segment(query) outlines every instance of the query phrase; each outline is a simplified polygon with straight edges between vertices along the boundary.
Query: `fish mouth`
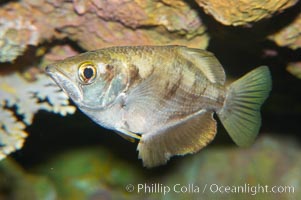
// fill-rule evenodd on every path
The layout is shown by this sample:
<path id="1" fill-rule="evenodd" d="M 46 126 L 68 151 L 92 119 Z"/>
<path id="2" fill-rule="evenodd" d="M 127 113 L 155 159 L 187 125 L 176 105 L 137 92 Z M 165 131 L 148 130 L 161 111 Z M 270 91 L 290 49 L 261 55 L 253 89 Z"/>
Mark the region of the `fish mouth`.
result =
<path id="1" fill-rule="evenodd" d="M 45 69 L 46 74 L 51 77 L 54 81 L 70 98 L 76 103 L 81 101 L 83 97 L 82 92 L 80 89 L 80 87 L 72 80 L 61 70 L 55 66 L 53 65 L 48 65 Z"/>

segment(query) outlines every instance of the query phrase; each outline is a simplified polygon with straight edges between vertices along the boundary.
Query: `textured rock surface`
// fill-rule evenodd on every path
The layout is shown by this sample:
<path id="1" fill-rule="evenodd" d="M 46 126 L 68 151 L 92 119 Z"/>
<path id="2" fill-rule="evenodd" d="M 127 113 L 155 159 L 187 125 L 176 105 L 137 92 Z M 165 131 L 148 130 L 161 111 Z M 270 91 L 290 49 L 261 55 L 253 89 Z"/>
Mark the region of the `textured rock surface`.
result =
<path id="1" fill-rule="evenodd" d="M 246 149 L 219 146 L 214 148 L 208 148 L 197 154 L 177 160 L 176 165 L 170 170 L 157 170 L 157 176 L 149 170 L 141 168 L 131 164 L 127 164 L 111 153 L 101 148 L 88 148 L 75 150 L 56 156 L 50 161 L 44 163 L 31 172 L 36 175 L 27 175 L 8 160 L 0 164 L 0 187 L 11 188 L 15 197 L 29 196 L 31 200 L 50 199 L 163 199 L 169 200 L 186 199 L 275 199 L 298 199 L 301 195 L 299 188 L 301 183 L 300 158 L 300 149 L 295 141 L 287 139 L 262 136 L 253 147 Z M 241 192 L 225 191 L 225 186 L 234 187 L 242 186 Z M 163 186 L 168 186 L 171 190 L 165 194 L 163 192 Z M 130 183 L 133 187 L 129 193 L 126 189 Z M 272 186 L 276 186 L 275 192 L 271 192 Z M 138 193 L 138 184 L 144 185 L 140 189 Z M 2 181 L 11 176 L 8 182 Z M 221 191 L 216 191 L 217 184 Z M 263 187 L 268 189 L 259 188 L 259 185 Z M 29 177 L 36 177 L 30 180 Z M 38 194 L 40 198 L 35 198 Z"/>
<path id="2" fill-rule="evenodd" d="M 301 79 L 301 62 L 292 62 L 294 63 L 289 63 L 289 64 L 286 69 L 293 75 L 300 79 Z"/>
<path id="3" fill-rule="evenodd" d="M 301 14 L 299 14 L 292 22 L 282 29 L 273 35 L 270 36 L 270 39 L 274 40 L 277 44 L 278 45 L 284 47 L 288 47 L 292 49 L 296 49 L 301 47 Z"/>
<path id="4" fill-rule="evenodd" d="M 87 50 L 97 49 L 102 47 L 115 45 L 168 44 L 181 44 L 196 47 L 203 48 L 207 47 L 208 37 L 205 33 L 205 29 L 196 11 L 191 9 L 188 4 L 183 1 L 169 1 L 133 0 L 132 1 L 124 0 L 101 1 L 91 0 L 61 1 L 63 0 L 50 1 L 44 0 L 40 1 L 32 0 L 25 0 L 21 3 L 17 2 L 8 3 L 0 9 L 0 16 L 7 16 L 1 19 L 0 24 L 0 46 L 3 47 L 0 52 L 0 62 L 13 61 L 18 55 L 22 55 L 27 45 L 36 45 L 41 42 L 55 39 L 68 38 L 75 41 L 82 47 Z"/>
<path id="5" fill-rule="evenodd" d="M 57 199 L 56 190 L 53 185 L 47 177 L 43 176 L 39 176 L 26 173 L 17 163 L 10 159 L 5 160 L 0 162 L 0 199 L 3 200 L 13 199 L 11 200 L 19 199 L 30 200 L 28 199 L 35 200 L 53 200 Z"/>
<path id="6" fill-rule="evenodd" d="M 185 159 L 185 163 L 177 168 L 167 180 L 166 185 L 174 185 L 174 183 L 179 183 L 184 186 L 194 183 L 194 185 L 200 186 L 200 193 L 183 193 L 185 194 L 170 193 L 166 195 L 166 199 L 196 199 L 201 196 L 206 199 L 280 199 L 296 199 L 301 196 L 299 188 L 301 183 L 301 176 L 300 165 L 301 161 L 300 154 L 300 149 L 297 143 L 293 140 L 277 138 L 273 138 L 265 136 L 258 139 L 253 147 L 249 149 L 223 148 L 207 149 L 198 155 Z M 243 192 L 227 192 L 223 189 L 227 186 L 231 187 L 242 186 L 250 189 Z M 294 186 L 294 192 L 292 187 L 290 193 L 287 188 L 285 193 L 282 189 L 286 186 Z M 279 187 L 281 191 L 272 192 L 271 189 L 274 186 Z M 260 185 L 264 187 L 268 186 L 266 190 L 257 187 Z M 216 191 L 216 184 L 221 189 Z"/>
<path id="7" fill-rule="evenodd" d="M 101 148 L 88 148 L 86 149 L 81 149 L 65 153 L 46 163 L 39 167 L 38 172 L 50 178 L 56 186 L 58 195 L 60 199 L 107 199 L 145 199 L 143 194 L 139 195 L 134 192 L 129 194 L 124 188 L 129 184 L 135 185 L 146 180 L 141 170 L 137 169 L 133 166 L 119 160 L 106 150 Z"/>
<path id="8" fill-rule="evenodd" d="M 9 1 L 0 4 L 0 62 L 5 63 L 1 65 L 0 100 L 0 134 L 0 159 L 22 147 L 27 135 L 24 129 L 32 123 L 33 115 L 39 110 L 43 109 L 64 115 L 75 111 L 74 107 L 69 106 L 69 102 L 66 98 L 60 98 L 51 103 L 51 96 L 58 97 L 57 89 L 50 91 L 42 84 L 52 80 L 44 75 L 35 80 L 35 76 L 40 72 L 37 67 L 79 53 L 68 46 L 72 43 L 86 50 L 91 50 L 116 45 L 151 45 L 180 44 L 200 48 L 207 48 L 208 37 L 196 10 L 191 9 L 189 5 L 183 1 L 119 0 L 105 1 L 89 0 L 85 1 L 81 0 L 70 1 L 58 0 L 53 1 L 45 0 L 40 1 L 34 0 L 24 0 L 22 1 Z M 35 55 L 24 55 L 21 61 L 15 60 L 27 51 L 33 50 Z M 16 74 L 13 69 L 20 69 L 24 72 L 31 67 L 28 73 Z M 13 106 L 17 107 L 17 114 L 7 109 Z M 24 74 L 30 76 L 31 82 L 29 83 L 23 78 Z M 15 119 L 20 116 L 24 117 L 25 124 Z M 39 46 L 30 49 L 28 45 Z M 4 62 L 15 62 L 15 64 L 10 64 Z M 49 96 L 42 91 L 48 91 Z M 12 70 L 8 73 L 4 70 Z M 68 40 L 68 44 L 63 43 Z M 40 94 L 45 95 L 40 98 Z"/>
<path id="9" fill-rule="evenodd" d="M 10 158 L 0 161 L 0 199 L 149 199 L 300 199 L 301 174 L 300 145 L 297 138 L 285 140 L 288 134 L 299 136 L 300 97 L 300 81 L 285 74 L 284 67 L 289 63 L 287 70 L 298 77 L 300 73 L 300 57 L 287 55 L 295 51 L 285 48 L 275 47 L 277 52 L 269 59 L 261 57 L 261 50 L 271 47 L 265 44 L 266 36 L 279 27 L 277 23 L 266 27 L 261 27 L 262 34 L 255 38 L 253 33 L 259 29 L 230 28 L 222 26 L 213 20 L 205 21 L 212 30 L 207 31 L 198 13 L 200 9 L 193 1 L 175 0 L 75 0 L 71 1 L 61 0 L 8 0 L 0 2 L 0 62 L 14 62 L 14 64 L 4 63 L 0 64 L 0 154 L 1 158 L 14 151 L 21 148 L 27 135 L 31 136 L 26 141 L 26 148 L 12 156 L 29 170 L 24 170 L 17 166 Z M 257 140 L 255 145 L 248 149 L 239 148 L 232 145 L 224 146 L 214 143 L 202 151 L 194 155 L 172 160 L 168 165 L 158 169 L 150 170 L 143 169 L 135 153 L 123 147 L 115 136 L 107 136 L 99 126 L 87 126 L 82 118 L 78 121 L 79 113 L 69 118 L 61 118 L 49 127 L 47 122 L 55 120 L 47 115 L 41 118 L 42 112 L 34 119 L 35 113 L 42 109 L 64 115 L 69 111 L 74 112 L 66 98 L 61 96 L 57 89 L 44 86 L 50 79 L 45 76 L 40 76 L 41 68 L 50 62 L 74 55 L 81 51 L 117 45 L 160 44 L 179 44 L 202 48 L 206 47 L 210 36 L 213 38 L 210 48 L 222 62 L 229 77 L 260 64 L 269 64 L 275 85 L 273 92 L 263 111 L 263 129 L 283 134 L 284 138 L 262 137 Z M 293 5 L 297 0 L 279 0 L 253 1 L 247 0 L 197 1 L 220 22 L 231 25 L 243 25 L 267 18 Z M 211 183 L 227 186 L 243 185 L 294 186 L 296 192 L 268 193 L 246 194 L 209 192 Z M 296 49 L 300 48 L 301 14 L 292 21 L 284 19 L 281 30 L 270 37 L 280 46 Z M 138 182 L 150 186 L 153 182 L 173 187 L 176 183 L 188 188 L 190 183 L 199 186 L 201 190 L 207 184 L 207 190 L 197 193 L 189 192 L 181 193 L 171 192 L 165 195 L 161 193 L 142 192 L 138 194 L 137 187 Z M 108 138 L 116 143 L 109 143 L 110 149 L 96 148 L 80 149 L 80 145 L 86 146 L 107 144 Z M 125 187 L 132 183 L 135 191 L 128 193 Z M 45 128 L 54 139 L 49 142 Z M 113 152 L 121 150 L 124 154 L 116 156 Z M 95 131 L 102 138 L 90 136 Z M 50 144 L 41 151 L 40 147 L 46 143 Z M 76 129 L 65 129 L 76 124 Z M 241 48 L 236 49 L 238 43 L 243 44 Z M 249 55 L 249 50 L 259 53 Z M 231 44 L 221 43 L 220 39 Z M 238 34 L 243 29 L 245 34 Z M 73 150 L 66 153 L 66 149 Z M 79 127 L 84 127 L 78 132 Z M 288 103 L 291 109 L 287 109 Z M 213 35 L 218 34 L 219 38 Z"/>
<path id="10" fill-rule="evenodd" d="M 274 14 L 280 12 L 289 7 L 293 6 L 298 0 L 255 0 L 222 0 L 224 1 L 218 0 L 195 0 L 199 5 L 204 8 L 205 11 L 210 14 L 218 21 L 226 25 L 235 25 L 233 26 L 244 25 L 261 20 L 262 19 L 270 17 Z"/>
<path id="11" fill-rule="evenodd" d="M 14 60 L 25 51 L 28 45 L 37 45 L 39 36 L 39 33 L 36 27 L 28 20 L 21 17 L 16 16 L 16 13 L 8 11 L 2 14 L 0 9 L 1 16 L 0 21 L 0 62 L 9 62 Z"/>

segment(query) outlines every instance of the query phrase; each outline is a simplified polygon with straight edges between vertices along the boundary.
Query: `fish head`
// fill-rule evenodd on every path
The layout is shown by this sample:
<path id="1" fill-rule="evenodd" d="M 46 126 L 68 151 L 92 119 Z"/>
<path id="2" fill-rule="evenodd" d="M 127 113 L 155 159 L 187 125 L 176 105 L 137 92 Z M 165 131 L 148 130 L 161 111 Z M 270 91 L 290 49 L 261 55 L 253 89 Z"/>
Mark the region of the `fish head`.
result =
<path id="1" fill-rule="evenodd" d="M 117 98 L 126 88 L 128 84 L 128 74 L 124 65 L 119 59 L 112 59 L 107 55 L 97 52 L 88 52 L 67 58 L 64 60 L 51 64 L 46 67 L 46 72 L 57 84 L 73 101 L 80 109 L 93 109 L 91 110 L 103 109 L 113 103 Z"/>

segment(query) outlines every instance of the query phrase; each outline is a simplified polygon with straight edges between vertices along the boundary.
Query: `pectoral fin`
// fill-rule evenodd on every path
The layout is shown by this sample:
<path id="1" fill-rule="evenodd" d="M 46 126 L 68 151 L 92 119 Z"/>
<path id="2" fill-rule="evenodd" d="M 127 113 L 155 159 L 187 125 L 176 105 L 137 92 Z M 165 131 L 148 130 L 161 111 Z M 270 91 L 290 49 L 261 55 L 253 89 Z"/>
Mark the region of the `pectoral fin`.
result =
<path id="1" fill-rule="evenodd" d="M 135 139 L 140 140 L 141 138 L 141 136 L 135 133 L 122 129 L 117 129 L 119 130 L 114 131 L 123 138 L 129 141 L 134 143 L 135 141 Z"/>
<path id="2" fill-rule="evenodd" d="M 124 139 L 130 142 L 134 143 L 135 141 L 135 139 L 134 138 L 129 136 L 117 131 L 115 131 L 116 133 Z"/>
<path id="3" fill-rule="evenodd" d="M 200 114 L 196 114 L 187 118 L 179 123 L 173 126 L 168 127 L 161 131 L 153 133 L 149 133 L 143 134 L 137 148 L 139 152 L 139 156 L 143 161 L 144 166 L 149 168 L 164 164 L 169 160 L 169 158 L 175 155 L 184 155 L 190 153 L 194 153 L 198 151 L 212 141 L 215 136 L 216 132 L 216 122 L 213 118 L 213 112 L 201 112 Z"/>

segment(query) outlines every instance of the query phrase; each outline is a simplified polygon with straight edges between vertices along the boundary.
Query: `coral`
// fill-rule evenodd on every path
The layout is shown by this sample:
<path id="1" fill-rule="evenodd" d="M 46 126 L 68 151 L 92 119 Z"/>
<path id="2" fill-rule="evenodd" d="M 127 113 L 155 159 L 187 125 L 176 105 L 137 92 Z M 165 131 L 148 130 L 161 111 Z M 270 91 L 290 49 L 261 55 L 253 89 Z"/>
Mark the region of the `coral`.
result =
<path id="1" fill-rule="evenodd" d="M 158 1 L 142 0 L 101 1 L 91 0 L 83 1 L 79 0 L 73 1 L 46 1 L 25 0 L 21 3 L 15 2 L 8 3 L 0 9 L 0 16 L 8 16 L 0 20 L 0 32 L 0 39 L 8 36 L 13 37 L 8 44 L 1 42 L 7 46 L 5 49 L 1 49 L 2 58 L 1 62 L 12 61 L 25 50 L 27 44 L 36 45 L 46 41 L 55 39 L 68 38 L 75 41 L 83 48 L 87 50 L 97 49 L 102 47 L 115 45 L 168 44 L 180 44 L 202 48 L 206 48 L 208 41 L 208 37 L 205 32 L 205 27 L 195 10 L 191 9 L 185 1 L 176 1 L 173 3 L 169 1 L 162 2 Z M 23 30 L 25 26 L 27 29 Z"/>
<path id="2" fill-rule="evenodd" d="M 296 49 L 301 47 L 301 14 L 299 14 L 290 24 L 277 32 L 269 37 L 272 40 L 276 42 L 278 46 L 282 46 L 291 48 L 292 49 Z"/>
<path id="3" fill-rule="evenodd" d="M 40 176 L 29 174 L 23 169 L 12 159 L 8 158 L 0 163 L 0 177 L 1 199 L 24 199 L 39 200 L 43 200 L 47 199 L 49 200 L 53 200 L 57 199 L 57 193 L 54 186 L 48 178 L 44 176 Z"/>
<path id="4" fill-rule="evenodd" d="M 269 18 L 274 14 L 283 11 L 283 10 L 292 6 L 296 4 L 299 0 L 268 0 L 264 1 L 260 0 L 223 0 L 225 1 L 217 0 L 196 0 L 199 6 L 203 7 L 206 12 L 210 14 L 218 21 L 226 25 L 234 25 L 232 26 L 246 25 L 253 22 L 256 22 L 265 18 Z"/>
<path id="5" fill-rule="evenodd" d="M 44 54 L 45 48 L 41 48 L 41 54 L 44 55 L 43 58 L 41 61 L 40 66 L 42 66 L 44 67 L 59 60 L 62 60 L 68 57 L 74 56 L 78 54 L 78 52 L 73 49 L 68 45 L 57 45 L 53 47 L 45 54 Z"/>
<path id="6" fill-rule="evenodd" d="M 7 15 L 1 15 L 0 22 L 0 62 L 11 62 L 15 60 L 18 56 L 23 54 L 26 49 L 28 45 L 37 45 L 39 36 L 38 32 L 35 26 L 28 20 L 21 17 L 10 16 L 11 13 L 7 13 Z"/>
<path id="7" fill-rule="evenodd" d="M 67 114 L 75 112 L 75 107 L 69 105 L 68 97 L 45 75 L 38 75 L 35 81 L 30 82 L 25 79 L 18 73 L 13 73 L 13 74 L 0 77 L 1 80 L 0 85 L 0 160 L 12 152 L 19 149 L 23 146 L 24 140 L 27 136 L 27 134 L 24 129 L 28 125 L 32 123 L 34 114 L 41 110 L 45 110 L 54 112 L 64 116 Z M 15 108 L 16 112 L 12 112 L 12 108 Z M 17 119 L 21 117 L 21 121 Z"/>
<path id="8" fill-rule="evenodd" d="M 205 34 L 205 29 L 196 11 L 192 10 L 186 3 L 177 4 L 168 6 L 160 2 L 147 0 L 121 1 L 98 1 L 92 0 L 85 3 L 86 7 L 81 6 L 81 16 L 75 16 L 79 19 L 76 25 L 71 27 L 67 24 L 61 27 L 60 30 L 65 33 L 69 33 L 69 37 L 79 42 L 81 46 L 87 49 L 96 49 L 100 47 L 116 45 L 121 45 L 162 44 L 180 43 L 193 46 L 202 47 L 206 47 L 208 38 Z M 75 10 L 79 4 L 74 3 Z M 99 17 L 92 17 L 96 15 Z M 150 30 L 148 27 L 152 27 Z"/>
<path id="9" fill-rule="evenodd" d="M 174 1 L 166 0 L 162 1 L 140 0 L 103 1 L 89 0 L 85 1 L 81 0 L 67 1 L 58 0 L 54 1 L 44 0 L 40 1 L 32 0 L 24 0 L 22 1 L 8 1 L 0 5 L 0 62 L 13 62 L 27 50 L 29 45 L 37 46 L 54 40 L 58 41 L 64 39 L 75 41 L 77 45 L 86 50 L 90 50 L 115 45 L 178 44 L 201 48 L 207 47 L 208 39 L 204 26 L 196 11 L 191 8 L 185 1 L 180 0 Z M 1 76 L 0 89 L 0 120 L 0 158 L 4 157 L 10 153 L 22 147 L 27 134 L 24 130 L 26 126 L 31 124 L 34 114 L 41 109 L 55 112 L 63 115 L 74 112 L 75 108 L 68 105 L 67 97 L 54 87 L 49 87 L 48 80 L 52 82 L 48 77 L 40 76 L 31 82 L 26 81 L 18 72 Z M 44 65 L 51 61 L 75 54 L 68 46 L 57 45 L 51 52 L 45 55 L 47 51 L 41 47 L 36 51 L 37 56 L 43 57 L 40 65 Z M 16 106 L 16 114 L 11 110 L 12 106 Z M 22 116 L 21 121 L 15 114 Z M 52 51 L 62 52 L 61 55 Z M 26 69 L 31 66 L 21 66 Z"/>
<path id="10" fill-rule="evenodd" d="M 0 187 L 6 184 L 6 188 L 10 188 L 13 194 L 21 198 L 10 198 L 14 199 L 22 199 L 26 196 L 39 194 L 46 197 L 56 196 L 52 199 L 172 199 L 220 199 L 298 199 L 301 194 L 299 187 L 301 183 L 300 159 L 300 150 L 295 139 L 285 139 L 264 135 L 254 146 L 247 149 L 241 149 L 223 146 L 209 148 L 197 154 L 174 160 L 174 167 L 158 170 L 156 177 L 154 171 L 140 168 L 121 159 L 113 153 L 101 147 L 87 147 L 60 153 L 31 171 L 32 174 L 26 174 L 8 159 L 0 164 Z M 226 190 L 226 186 L 240 188 L 240 192 L 236 191 Z M 280 191 L 270 192 L 273 186 L 279 187 Z M 163 189 L 167 185 L 171 190 L 164 194 Z M 131 184 L 133 190 L 128 191 L 126 186 Z M 143 188 L 138 191 L 138 184 L 142 184 Z M 218 185 L 221 191 L 215 190 Z M 4 182 L 7 177 L 13 177 Z M 33 197 L 27 199 L 42 199 Z"/>
<path id="11" fill-rule="evenodd" d="M 301 79 L 301 62 L 291 62 L 293 63 L 289 63 L 286 69 L 293 75 L 300 79 Z"/>
<path id="12" fill-rule="evenodd" d="M 135 146 L 121 139 L 99 132 L 109 132 L 92 123 L 83 124 L 83 116 L 78 115 L 61 121 L 67 127 L 59 127 L 59 131 L 49 130 L 50 140 L 46 132 L 42 132 L 44 138 L 13 158 L 22 164 L 26 163 L 26 168 L 30 173 L 20 167 L 8 157 L 0 162 L 0 199 L 201 199 L 298 199 L 301 195 L 300 146 L 298 142 L 300 107 L 299 97 L 300 87 L 294 77 L 284 76 L 281 68 L 288 62 L 287 71 L 300 78 L 301 66 L 297 51 L 293 52 L 285 47 L 296 49 L 301 48 L 301 18 L 300 9 L 296 6 L 290 11 L 271 20 L 265 21 L 252 29 L 250 24 L 267 19 L 296 4 L 297 0 L 124 0 L 0 0 L 0 159 L 21 148 L 30 130 L 40 132 L 42 127 L 49 128 L 43 120 L 32 121 L 39 109 L 64 115 L 74 113 L 76 108 L 70 105 L 67 97 L 54 83 L 50 78 L 40 73 L 45 65 L 83 51 L 118 45 L 158 45 L 177 44 L 200 48 L 207 48 L 210 33 L 214 40 L 209 47 L 221 60 L 228 75 L 237 75 L 242 71 L 241 67 L 250 68 L 260 63 L 270 66 L 275 84 L 272 96 L 263 109 L 263 131 L 268 130 L 278 133 L 273 136 L 266 133 L 262 133 L 251 148 L 239 148 L 227 143 L 226 134 L 219 134 L 214 142 L 206 149 L 190 156 L 174 158 L 165 166 L 151 170 L 143 168 L 136 158 Z M 252 191 L 245 193 L 231 193 L 211 192 L 210 187 L 213 183 L 222 186 L 266 185 L 271 186 L 294 186 L 296 191 L 279 193 L 263 192 L 252 195 Z M 149 185 L 156 183 L 173 188 L 177 184 L 183 185 L 183 192 L 177 193 L 172 191 L 165 195 L 161 192 L 137 192 L 137 183 Z M 202 8 L 222 24 L 234 26 L 245 26 L 249 28 L 226 27 L 211 20 L 206 20 L 206 24 L 212 29 L 208 31 L 201 18 L 203 13 L 198 13 Z M 189 184 L 200 186 L 200 191 L 196 193 L 185 191 Z M 265 40 L 267 35 L 272 34 L 269 38 L 282 47 L 275 47 Z M 127 184 L 133 184 L 135 190 L 129 193 L 126 189 Z M 115 147 L 106 150 L 101 145 Z M 267 51 L 261 58 L 262 49 Z M 25 128 L 33 123 L 32 129 Z M 205 184 L 208 188 L 203 192 Z M 295 134 L 294 138 L 288 139 Z"/>
<path id="13" fill-rule="evenodd" d="M 223 147 L 207 149 L 197 155 L 185 158 L 182 163 L 173 171 L 171 176 L 167 177 L 163 183 L 165 185 L 174 185 L 178 183 L 185 188 L 192 184 L 200 187 L 200 192 L 181 192 L 179 193 L 171 192 L 164 196 L 167 199 L 198 199 L 201 194 L 204 199 L 254 199 L 255 196 L 258 199 L 298 199 L 301 193 L 298 189 L 301 182 L 300 164 L 301 160 L 300 155 L 300 149 L 295 138 L 280 138 L 264 135 L 250 148 L 244 150 L 232 148 Z M 239 192 L 228 190 L 224 190 L 226 186 L 233 187 L 241 186 L 245 188 Z M 270 192 L 273 186 L 279 187 L 279 192 Z M 215 191 L 218 184 L 220 191 Z M 267 191 L 262 187 L 268 187 Z M 287 186 L 291 188 L 283 189 Z M 262 186 L 261 188 L 256 186 Z"/>
<path id="14" fill-rule="evenodd" d="M 27 134 L 24 130 L 25 128 L 25 124 L 21 122 L 18 122 L 12 111 L 4 109 L 0 106 L 0 160 L 4 158 L 9 154 L 22 147 L 24 142 L 24 138 L 26 138 Z"/>
<path id="15" fill-rule="evenodd" d="M 205 28 L 200 19 L 196 11 L 191 9 L 188 4 L 183 1 L 178 1 L 174 4 L 164 4 L 159 1 L 141 0 L 137 0 L 129 1 L 125 0 L 119 1 L 99 1 L 91 0 L 84 3 L 80 1 L 74 1 L 73 6 L 77 12 L 77 16 L 70 12 L 70 21 L 62 23 L 62 25 L 57 28 L 71 39 L 78 41 L 81 46 L 89 50 L 107 46 L 118 45 L 164 44 L 183 44 L 203 48 L 207 46 L 208 37 L 205 33 Z M 73 22 L 72 26 L 69 25 Z"/>
<path id="16" fill-rule="evenodd" d="M 49 162 L 43 163 L 43 165 L 39 167 L 38 172 L 39 174 L 50 178 L 57 189 L 57 192 L 59 199 L 142 199 L 147 199 L 144 194 L 130 193 L 126 192 L 125 187 L 128 183 L 135 185 L 143 182 L 145 177 L 142 171 L 127 163 L 118 159 L 112 152 L 100 147 L 95 148 L 86 148 L 69 151 L 59 155 Z M 54 171 L 48 171 L 50 166 Z"/>

